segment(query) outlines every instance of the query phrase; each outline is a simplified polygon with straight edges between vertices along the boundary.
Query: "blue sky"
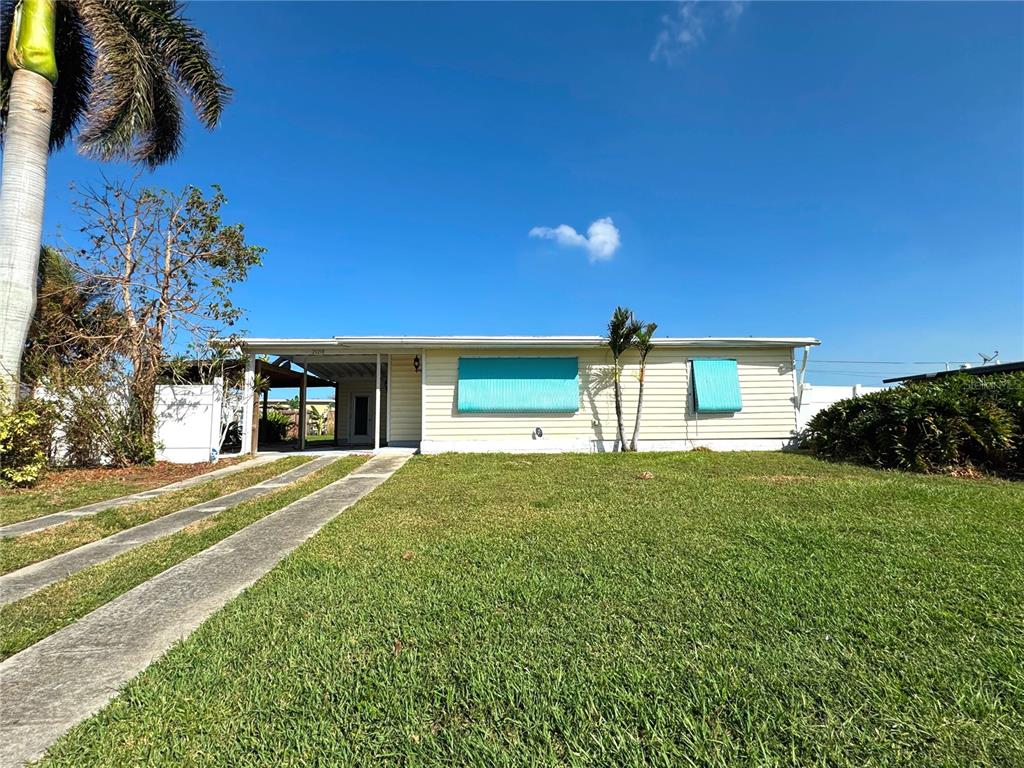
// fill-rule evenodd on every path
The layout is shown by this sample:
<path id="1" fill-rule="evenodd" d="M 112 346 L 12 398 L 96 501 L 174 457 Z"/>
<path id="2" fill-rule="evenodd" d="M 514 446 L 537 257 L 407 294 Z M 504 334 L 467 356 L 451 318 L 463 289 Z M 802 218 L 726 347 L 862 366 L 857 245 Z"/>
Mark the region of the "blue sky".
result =
<path id="1" fill-rule="evenodd" d="M 236 95 L 219 128 L 210 134 L 192 124 L 180 159 L 142 178 L 157 186 L 221 183 L 229 199 L 226 218 L 245 222 L 250 241 L 269 248 L 264 264 L 236 294 L 252 336 L 326 336 L 342 334 L 600 333 L 614 305 L 625 303 L 667 335 L 814 335 L 825 343 L 811 355 L 810 382 L 868 383 L 920 367 L 816 362 L 977 360 L 976 352 L 999 350 L 1004 361 L 1024 357 L 1024 4 L 1007 4 L 380 4 L 190 3 L 187 14 L 206 31 Z M 133 174 L 131 167 L 88 162 L 67 148 L 51 160 L 46 221 L 47 241 L 59 243 L 75 231 L 68 184 Z"/>

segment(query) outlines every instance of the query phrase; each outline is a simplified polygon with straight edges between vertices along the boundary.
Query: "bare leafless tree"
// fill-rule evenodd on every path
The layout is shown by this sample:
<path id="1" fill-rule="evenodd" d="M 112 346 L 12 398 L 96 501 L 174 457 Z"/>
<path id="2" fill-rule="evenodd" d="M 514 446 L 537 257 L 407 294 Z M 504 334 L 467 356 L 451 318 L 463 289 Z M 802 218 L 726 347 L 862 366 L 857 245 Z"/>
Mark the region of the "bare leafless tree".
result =
<path id="1" fill-rule="evenodd" d="M 80 188 L 74 205 L 81 218 L 86 247 L 69 254 L 69 260 L 90 290 L 102 295 L 119 322 L 106 324 L 102 342 L 112 355 L 122 360 L 128 374 L 129 403 L 144 460 L 153 456 L 154 388 L 171 351 L 202 357 L 213 337 L 227 334 L 243 316 L 243 310 L 231 302 L 231 288 L 245 279 L 250 269 L 260 264 L 264 248 L 246 244 L 243 224 L 223 224 L 220 212 L 227 199 L 216 185 L 208 195 L 192 185 L 176 192 L 140 186 L 136 183 L 105 180 L 101 186 Z"/>

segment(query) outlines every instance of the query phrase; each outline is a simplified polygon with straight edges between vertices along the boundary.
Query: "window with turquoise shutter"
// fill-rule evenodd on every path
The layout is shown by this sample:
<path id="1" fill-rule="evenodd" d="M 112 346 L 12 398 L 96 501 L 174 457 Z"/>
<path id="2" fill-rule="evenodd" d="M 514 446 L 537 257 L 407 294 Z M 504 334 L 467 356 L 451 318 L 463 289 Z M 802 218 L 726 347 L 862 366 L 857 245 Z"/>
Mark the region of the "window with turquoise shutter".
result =
<path id="1" fill-rule="evenodd" d="M 732 359 L 692 359 L 692 383 L 695 410 L 699 413 L 723 413 L 740 412 L 742 404 L 738 375 L 737 361 Z"/>
<path id="2" fill-rule="evenodd" d="M 459 357 L 457 408 L 460 413 L 576 413 L 579 409 L 580 399 L 578 357 Z"/>

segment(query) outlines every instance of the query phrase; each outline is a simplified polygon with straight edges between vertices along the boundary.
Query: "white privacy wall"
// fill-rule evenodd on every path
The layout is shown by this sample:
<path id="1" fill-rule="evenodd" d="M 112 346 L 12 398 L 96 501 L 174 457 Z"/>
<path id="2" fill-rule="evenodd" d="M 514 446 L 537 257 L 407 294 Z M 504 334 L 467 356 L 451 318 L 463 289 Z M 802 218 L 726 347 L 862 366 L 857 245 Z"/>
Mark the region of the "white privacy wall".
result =
<path id="1" fill-rule="evenodd" d="M 218 385 L 175 385 L 156 386 L 156 425 L 157 460 L 178 463 L 195 463 L 215 460 L 220 441 L 222 402 L 222 387 Z"/>
<path id="2" fill-rule="evenodd" d="M 836 402 L 874 392 L 881 391 L 884 387 L 865 386 L 858 384 L 846 386 L 817 386 L 805 383 L 800 407 L 797 414 L 798 430 L 803 431 L 812 417 Z"/>

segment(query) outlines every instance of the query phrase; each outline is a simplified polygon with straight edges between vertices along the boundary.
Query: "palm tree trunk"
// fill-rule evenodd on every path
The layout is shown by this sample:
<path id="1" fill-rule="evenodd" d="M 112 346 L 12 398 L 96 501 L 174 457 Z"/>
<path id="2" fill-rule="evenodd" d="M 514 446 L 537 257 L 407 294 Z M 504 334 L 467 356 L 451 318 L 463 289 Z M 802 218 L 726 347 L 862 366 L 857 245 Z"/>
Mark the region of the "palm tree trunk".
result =
<path id="1" fill-rule="evenodd" d="M 633 432 L 629 448 L 632 453 L 638 451 L 638 437 L 640 426 L 644 389 L 645 367 L 645 362 L 642 360 L 639 377 L 639 388 L 637 402 L 637 407 Z"/>
<path id="2" fill-rule="evenodd" d="M 2 177 L 0 184 L 0 318 L 0 391 L 14 400 L 19 396 L 20 360 L 35 308 L 37 270 L 41 243 L 49 136 L 51 127 L 53 86 L 47 78 L 26 69 L 18 69 L 13 72 L 10 88 L 8 124 L 5 137 Z"/>
<path id="3" fill-rule="evenodd" d="M 617 425 L 617 451 L 624 451 L 626 448 L 624 433 L 624 426 L 622 406 L 622 397 L 620 377 L 620 370 L 617 358 L 614 362 L 615 369 L 614 382 L 614 387 L 615 409 Z"/>

